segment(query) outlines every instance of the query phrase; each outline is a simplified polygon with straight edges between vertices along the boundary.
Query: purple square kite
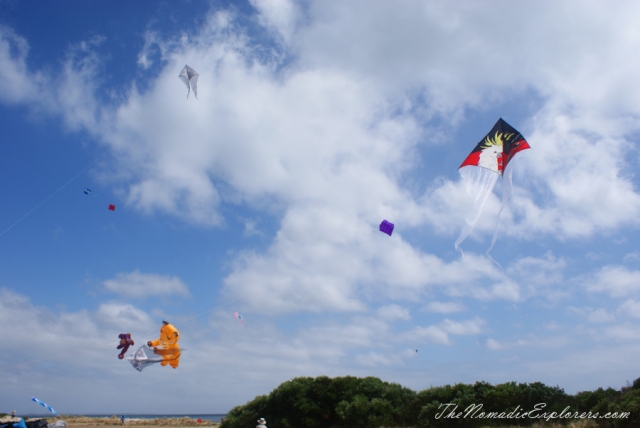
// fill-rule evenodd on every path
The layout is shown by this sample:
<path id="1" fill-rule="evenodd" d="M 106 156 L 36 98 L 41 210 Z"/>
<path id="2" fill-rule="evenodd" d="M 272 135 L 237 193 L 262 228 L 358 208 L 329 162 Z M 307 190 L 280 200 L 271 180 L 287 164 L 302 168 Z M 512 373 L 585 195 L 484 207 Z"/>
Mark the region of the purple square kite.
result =
<path id="1" fill-rule="evenodd" d="M 379 228 L 380 231 L 385 233 L 391 236 L 394 228 L 394 224 L 387 221 L 388 220 L 383 220 Z"/>

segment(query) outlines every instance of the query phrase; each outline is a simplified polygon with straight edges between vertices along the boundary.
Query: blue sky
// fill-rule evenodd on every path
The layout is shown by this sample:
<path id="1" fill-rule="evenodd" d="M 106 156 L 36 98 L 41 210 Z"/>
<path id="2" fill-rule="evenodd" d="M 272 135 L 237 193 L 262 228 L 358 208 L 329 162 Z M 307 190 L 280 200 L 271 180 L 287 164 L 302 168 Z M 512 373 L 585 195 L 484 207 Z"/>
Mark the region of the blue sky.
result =
<path id="1" fill-rule="evenodd" d="M 637 356 L 640 350 L 639 190 L 640 68 L 636 2 L 619 2 L 614 10 L 604 1 L 483 2 L 409 1 L 252 0 L 245 2 L 22 2 L 4 0 L 0 2 L 0 260 L 1 379 L 0 411 L 39 412 L 31 397 L 38 397 L 62 413 L 223 413 L 297 376 L 374 376 L 418 390 L 448 383 L 539 381 L 575 392 L 609 386 L 618 388 L 638 377 Z M 453 247 L 473 203 L 456 169 L 500 116 L 521 132 L 533 148 L 516 156 L 513 197 L 500 219 L 500 235 L 492 254 L 503 270 L 485 257 L 500 204 L 499 184 L 472 235 L 463 243 L 464 259 Z M 116 357 L 117 334 L 130 331 L 137 345 L 156 338 L 164 318 L 180 329 L 184 351 L 179 368 L 151 367 L 140 373 Z M 178 75 L 186 63 L 199 72 L 198 97 L 189 96 Z M 377 231 L 382 218 L 396 223 L 391 238 Z M 242 313 L 247 329 L 232 316 Z"/>

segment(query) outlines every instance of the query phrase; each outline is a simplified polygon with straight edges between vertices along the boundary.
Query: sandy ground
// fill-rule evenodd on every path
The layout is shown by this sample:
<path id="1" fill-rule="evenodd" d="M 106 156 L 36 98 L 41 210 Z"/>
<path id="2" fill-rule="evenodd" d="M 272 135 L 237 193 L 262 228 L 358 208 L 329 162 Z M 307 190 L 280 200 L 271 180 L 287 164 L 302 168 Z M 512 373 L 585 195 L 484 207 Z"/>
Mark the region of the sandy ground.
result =
<path id="1" fill-rule="evenodd" d="M 106 428 L 109 426 L 130 427 L 144 427 L 167 428 L 190 427 L 219 427 L 220 423 L 204 420 L 200 423 L 195 419 L 191 419 L 187 417 L 183 418 L 168 418 L 146 419 L 127 419 L 123 426 L 120 417 L 114 416 L 107 418 L 83 417 L 66 417 L 64 415 L 54 418 L 46 418 L 47 422 L 51 424 L 58 420 L 62 420 L 66 422 L 68 427 L 79 428 L 85 428 L 103 426 Z M 21 419 L 16 418 L 15 423 Z"/>
<path id="2" fill-rule="evenodd" d="M 77 417 L 71 417 L 67 418 L 59 418 L 67 422 L 68 427 L 79 428 L 115 425 L 123 427 L 162 427 L 166 428 L 189 427 L 219 427 L 220 424 L 205 420 L 200 423 L 196 419 L 192 419 L 187 417 L 183 418 L 168 418 L 146 419 L 126 419 L 126 423 L 123 425 L 119 417 L 103 418 Z M 55 420 L 50 420 L 51 424 Z"/>
<path id="3" fill-rule="evenodd" d="M 136 426 L 154 427 L 161 428 L 171 428 L 193 426 L 185 424 L 168 424 L 161 421 L 157 423 L 151 422 L 136 424 Z M 70 423 L 68 422 L 67 426 L 74 428 L 93 428 L 108 425 L 103 423 L 81 422 L 74 422 Z M 215 423 L 211 422 L 208 424 L 199 424 L 204 425 L 211 427 L 219 427 L 221 423 Z M 124 426 L 131 424 L 128 423 Z M 116 425 L 122 425 L 121 423 Z"/>

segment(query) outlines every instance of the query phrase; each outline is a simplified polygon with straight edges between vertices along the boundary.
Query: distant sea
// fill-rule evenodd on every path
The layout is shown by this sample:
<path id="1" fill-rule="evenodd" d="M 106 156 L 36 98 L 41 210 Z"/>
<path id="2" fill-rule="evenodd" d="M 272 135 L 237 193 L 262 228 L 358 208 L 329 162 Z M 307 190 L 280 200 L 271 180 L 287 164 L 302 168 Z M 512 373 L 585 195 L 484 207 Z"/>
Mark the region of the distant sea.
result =
<path id="1" fill-rule="evenodd" d="M 188 417 L 195 420 L 200 419 L 216 422 L 220 422 L 222 417 L 226 417 L 226 414 L 130 414 L 124 413 L 126 419 L 138 419 L 173 418 L 179 418 Z M 80 416 L 102 418 L 116 416 L 119 418 L 124 414 L 122 413 L 111 413 L 109 414 L 87 414 L 69 415 L 65 414 L 61 416 Z M 44 418 L 48 418 L 52 417 L 51 413 L 47 414 L 42 414 L 22 415 L 31 418 L 35 418 L 39 417 Z"/>

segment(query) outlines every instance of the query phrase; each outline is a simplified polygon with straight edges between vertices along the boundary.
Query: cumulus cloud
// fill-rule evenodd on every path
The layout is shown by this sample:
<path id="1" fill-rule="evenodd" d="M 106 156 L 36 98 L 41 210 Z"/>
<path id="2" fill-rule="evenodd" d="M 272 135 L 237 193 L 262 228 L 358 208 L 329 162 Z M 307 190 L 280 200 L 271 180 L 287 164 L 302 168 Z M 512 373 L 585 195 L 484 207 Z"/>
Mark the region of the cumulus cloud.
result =
<path id="1" fill-rule="evenodd" d="M 130 331 L 134 329 L 138 331 L 143 330 L 147 330 L 155 327 L 154 323 L 150 316 L 145 312 L 130 304 L 125 304 L 114 302 L 102 303 L 97 310 L 94 317 L 99 322 L 103 324 L 116 327 L 121 330 L 126 331 Z"/>
<path id="2" fill-rule="evenodd" d="M 458 303 L 452 302 L 439 302 L 431 302 L 424 306 L 423 310 L 430 312 L 443 313 L 443 314 L 464 311 L 466 310 L 465 306 Z"/>
<path id="3" fill-rule="evenodd" d="M 152 58 L 158 49 L 159 36 L 155 31 L 147 30 L 144 34 L 144 44 L 142 50 L 138 54 L 138 60 L 137 62 L 140 67 L 146 70 L 154 63 Z"/>
<path id="4" fill-rule="evenodd" d="M 366 354 L 359 354 L 355 356 L 356 362 L 365 366 L 374 367 L 382 365 L 385 366 L 402 364 L 403 359 L 401 355 L 397 355 L 391 356 L 371 351 Z"/>
<path id="5" fill-rule="evenodd" d="M 634 299 L 628 299 L 622 304 L 618 308 L 618 312 L 625 314 L 628 316 L 636 318 L 640 318 L 640 302 Z"/>
<path id="6" fill-rule="evenodd" d="M 500 350 L 504 349 L 504 346 L 497 341 L 491 338 L 490 338 L 486 340 L 485 345 L 488 349 L 493 350 Z"/>
<path id="7" fill-rule="evenodd" d="M 591 323 L 603 323 L 613 321 L 615 320 L 615 316 L 607 311 L 606 309 L 602 308 L 595 309 L 590 307 L 585 307 L 579 308 L 570 306 L 567 308 L 569 312 L 577 314 L 586 319 Z"/>
<path id="8" fill-rule="evenodd" d="M 86 364 L 82 364 L 83 370 L 98 367 L 106 355 L 103 351 L 105 342 L 116 344 L 116 329 L 102 328 L 99 322 L 100 316 L 96 317 L 89 310 L 69 311 L 57 311 L 47 307 L 34 305 L 29 298 L 8 288 L 0 288 L 0 321 L 4 327 L 0 331 L 0 339 L 11 346 L 12 352 L 0 359 L 0 369 L 17 368 L 14 370 L 36 370 L 34 364 L 40 361 L 51 361 L 54 366 L 69 360 L 70 356 L 83 352 Z"/>
<path id="9" fill-rule="evenodd" d="M 484 341 L 484 345 L 487 349 L 495 351 L 510 350 L 514 351 L 519 348 L 540 349 L 544 348 L 555 349 L 561 349 L 570 346 L 574 343 L 575 338 L 561 334 L 549 336 L 543 336 L 536 333 L 529 333 L 523 338 L 509 338 L 499 341 L 490 337 Z"/>
<path id="10" fill-rule="evenodd" d="M 27 40 L 17 34 L 12 30 L 4 26 L 0 26 L 0 62 L 3 66 L 0 72 L 0 84 L 2 89 L 0 99 L 5 103 L 21 103 L 33 101 L 41 88 L 43 83 L 44 76 L 40 74 L 31 72 L 28 68 L 26 63 L 29 47 Z"/>
<path id="11" fill-rule="evenodd" d="M 391 321 L 398 319 L 402 319 L 407 320 L 411 319 L 410 313 L 408 309 L 396 304 L 391 305 L 383 306 L 377 309 L 377 313 L 379 317 L 386 320 Z"/>
<path id="12" fill-rule="evenodd" d="M 615 316 L 609 313 L 605 310 L 605 309 L 602 308 L 591 311 L 588 316 L 589 321 L 595 323 L 600 323 L 607 322 L 615 320 Z"/>
<path id="13" fill-rule="evenodd" d="M 188 288 L 180 279 L 174 276 L 165 276 L 154 274 L 145 274 L 136 270 L 129 273 L 119 273 L 114 279 L 110 279 L 103 282 L 103 286 L 106 291 L 128 297 L 139 298 L 145 298 L 151 296 L 167 296 L 174 295 L 185 296 L 190 296 Z"/>
<path id="14" fill-rule="evenodd" d="M 640 291 L 640 271 L 629 269 L 623 266 L 605 266 L 598 271 L 591 277 L 584 280 L 584 284 L 587 290 L 591 292 L 602 292 L 607 293 L 612 297 L 625 297 L 635 295 Z"/>
<path id="15" fill-rule="evenodd" d="M 296 27 L 300 21 L 300 13 L 299 6 L 296 2 L 289 0 L 250 0 L 251 5 L 256 8 L 259 13 L 259 20 L 264 26 L 273 30 L 282 38 L 284 43 L 290 43 Z"/>
<path id="16" fill-rule="evenodd" d="M 629 253 L 624 256 L 623 261 L 626 262 L 635 262 L 640 261 L 640 252 L 636 251 L 635 252 Z"/>
<path id="17" fill-rule="evenodd" d="M 473 319 L 459 322 L 448 319 L 444 319 L 440 324 L 424 327 L 418 326 L 401 336 L 415 340 L 416 341 L 420 340 L 431 343 L 446 345 L 451 345 L 450 335 L 477 335 L 483 333 L 485 326 L 485 321 L 477 317 Z"/>
<path id="18" fill-rule="evenodd" d="M 618 342 L 626 343 L 635 342 L 640 338 L 640 333 L 638 330 L 638 325 L 629 323 L 620 324 L 611 326 L 606 328 L 599 332 L 602 337 Z"/>

